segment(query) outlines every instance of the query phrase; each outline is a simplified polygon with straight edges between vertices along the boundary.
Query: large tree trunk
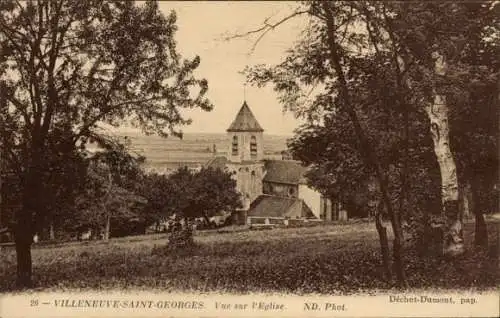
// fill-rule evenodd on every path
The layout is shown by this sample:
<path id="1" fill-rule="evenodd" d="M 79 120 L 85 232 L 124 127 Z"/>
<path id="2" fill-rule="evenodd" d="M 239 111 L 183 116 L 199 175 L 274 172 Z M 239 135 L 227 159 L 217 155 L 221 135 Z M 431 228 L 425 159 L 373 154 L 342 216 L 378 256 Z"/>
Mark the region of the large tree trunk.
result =
<path id="1" fill-rule="evenodd" d="M 19 288 L 31 288 L 33 284 L 32 283 L 32 268 L 31 247 L 33 236 L 28 233 L 21 228 L 17 228 L 15 236 L 15 242 L 17 261 L 17 279 L 16 283 Z"/>
<path id="2" fill-rule="evenodd" d="M 484 247 L 488 247 L 488 235 L 487 226 L 485 221 L 483 212 L 478 210 L 475 214 L 475 231 L 474 244 L 477 246 Z"/>
<path id="3" fill-rule="evenodd" d="M 403 250 L 403 244 L 404 240 L 401 226 L 401 222 L 399 214 L 400 213 L 392 212 L 391 222 L 394 233 L 393 246 L 393 253 L 394 265 L 399 285 L 403 287 L 407 287 L 406 276 L 404 269 Z M 388 203 L 389 199 L 387 196 L 386 201 Z M 389 205 L 386 202 L 386 206 Z"/>
<path id="4" fill-rule="evenodd" d="M 475 219 L 475 229 L 474 244 L 477 246 L 486 248 L 488 245 L 488 237 L 487 226 L 484 218 L 482 198 L 480 197 L 481 189 L 481 181 L 477 176 L 473 176 L 473 182 L 471 183 L 472 201 L 472 208 L 474 213 Z"/>
<path id="5" fill-rule="evenodd" d="M 404 124 L 403 139 L 403 153 L 402 164 L 400 172 L 401 189 L 399 201 L 399 212 L 400 218 L 404 221 L 408 219 L 408 182 L 409 160 L 409 145 L 410 131 L 409 112 L 409 108 L 404 97 L 400 95 L 399 100 L 400 105 L 403 109 L 403 120 Z M 401 71 L 398 66 L 398 86 L 401 91 L 402 89 L 402 79 L 399 79 Z"/>
<path id="6" fill-rule="evenodd" d="M 390 261 L 389 248 L 388 240 L 387 231 L 386 227 L 382 224 L 382 220 L 381 211 L 379 211 L 377 206 L 377 211 L 375 211 L 375 221 L 377 232 L 378 232 L 381 249 L 382 258 L 385 274 L 386 280 L 390 282 L 392 278 L 392 274 Z"/>
<path id="7" fill-rule="evenodd" d="M 35 226 L 41 218 L 41 214 L 44 208 L 41 198 L 42 184 L 42 174 L 41 151 L 37 151 L 38 147 L 34 146 L 31 156 L 31 163 L 28 167 L 23 176 L 22 209 L 15 215 L 16 223 L 14 229 L 14 236 L 16 248 L 17 262 L 17 286 L 20 288 L 32 288 L 32 269 L 31 246 L 35 232 Z"/>
<path id="8" fill-rule="evenodd" d="M 360 144 L 363 158 L 368 166 L 374 169 L 379 184 L 383 202 L 391 221 L 392 228 L 394 233 L 393 248 L 394 265 L 399 286 L 407 286 L 406 277 L 404 269 L 403 250 L 403 235 L 401 227 L 400 218 L 397 211 L 394 210 L 390 199 L 387 179 L 381 165 L 375 152 L 372 148 L 362 128 L 355 110 L 354 106 L 351 102 L 351 98 L 348 86 L 341 63 L 341 58 L 339 54 L 339 48 L 335 36 L 336 31 L 334 21 L 334 15 L 331 9 L 331 3 L 326 2 L 321 2 L 326 19 L 326 22 L 330 59 L 338 78 L 340 95 L 342 99 L 346 111 L 353 125 Z"/>
<path id="9" fill-rule="evenodd" d="M 464 253 L 462 225 L 459 208 L 458 187 L 457 174 L 456 165 L 450 148 L 449 135 L 448 107 L 445 101 L 445 96 L 441 95 L 436 89 L 434 91 L 433 102 L 428 104 L 426 111 L 430 121 L 430 128 L 434 145 L 434 151 L 436 155 L 440 170 L 441 178 L 441 190 L 443 206 L 444 228 L 443 254 L 446 256 L 456 256 Z M 446 66 L 443 57 L 436 55 L 435 66 L 435 73 L 440 76 L 444 75 Z"/>
<path id="10" fill-rule="evenodd" d="M 16 213 L 16 223 L 14 227 L 14 238 L 16 250 L 17 266 L 17 277 L 16 284 L 18 288 L 30 288 L 33 286 L 32 277 L 32 267 L 31 246 L 33 242 L 34 229 L 35 221 L 37 217 L 37 200 L 39 188 L 38 186 L 36 169 L 29 169 L 24 176 L 23 189 L 23 206 L 21 210 Z"/>
<path id="11" fill-rule="evenodd" d="M 26 196 L 23 203 L 23 208 L 16 214 L 16 223 L 14 227 L 14 238 L 16 250 L 17 264 L 17 278 L 16 285 L 20 288 L 32 288 L 32 269 L 31 246 L 33 242 L 34 228 L 33 216 L 33 211 L 30 199 L 26 199 Z"/>
<path id="12" fill-rule="evenodd" d="M 462 219 L 467 219 L 468 217 L 468 204 L 466 194 L 466 188 L 464 184 L 465 182 L 460 185 L 458 193 L 459 207 L 459 212 Z"/>

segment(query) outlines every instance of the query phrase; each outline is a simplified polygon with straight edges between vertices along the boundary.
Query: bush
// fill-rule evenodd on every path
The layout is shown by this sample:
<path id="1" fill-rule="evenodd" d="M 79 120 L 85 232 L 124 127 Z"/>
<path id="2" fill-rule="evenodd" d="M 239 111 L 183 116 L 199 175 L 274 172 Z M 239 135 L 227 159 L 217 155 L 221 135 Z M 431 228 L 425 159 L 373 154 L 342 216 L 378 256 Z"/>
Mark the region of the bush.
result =
<path id="1" fill-rule="evenodd" d="M 188 248 L 192 247 L 194 244 L 192 224 L 188 223 L 182 225 L 179 221 L 175 220 L 173 225 L 172 230 L 169 235 L 168 241 L 169 241 L 168 245 L 170 249 L 174 250 Z"/>

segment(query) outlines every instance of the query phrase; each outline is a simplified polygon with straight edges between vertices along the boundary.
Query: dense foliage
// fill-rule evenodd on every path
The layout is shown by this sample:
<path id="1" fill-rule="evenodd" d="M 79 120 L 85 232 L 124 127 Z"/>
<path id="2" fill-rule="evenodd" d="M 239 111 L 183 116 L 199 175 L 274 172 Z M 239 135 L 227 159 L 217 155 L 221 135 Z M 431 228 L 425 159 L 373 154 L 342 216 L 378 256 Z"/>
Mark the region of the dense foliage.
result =
<path id="1" fill-rule="evenodd" d="M 236 189 L 236 182 L 230 173 L 218 169 L 208 168 L 203 168 L 199 171 L 193 171 L 186 168 L 180 168 L 172 174 L 167 176 L 154 174 L 146 176 L 143 183 L 143 188 L 141 192 L 148 201 L 147 209 L 160 220 L 175 214 L 181 217 L 192 221 L 196 218 L 203 218 L 207 220 L 211 217 L 221 212 L 233 212 L 236 208 L 241 207 L 240 196 Z"/>
<path id="2" fill-rule="evenodd" d="M 474 198 L 472 206 L 476 217 L 476 241 L 487 242 L 486 228 L 482 214 L 495 209 L 491 203 L 498 202 L 497 180 L 498 156 L 493 153 L 498 146 L 498 64 L 500 32 L 498 25 L 499 4 L 491 1 L 469 3 L 427 2 L 418 3 L 342 1 L 330 2 L 313 1 L 302 3 L 289 17 L 305 14 L 310 23 L 279 65 L 258 65 L 247 69 L 248 80 L 260 86 L 272 83 L 284 107 L 305 119 L 307 123 L 298 129 L 290 144 L 294 156 L 313 167 L 308 176 L 310 185 L 347 206 L 360 191 L 365 194 L 359 205 L 369 210 L 374 207 L 372 214 L 384 214 L 390 219 L 394 234 L 393 255 L 399 271 L 397 280 L 404 284 L 401 221 L 410 223 L 413 230 L 424 239 L 433 214 L 437 222 L 444 224 L 445 243 L 455 241 L 457 250 L 447 245 L 446 253 L 461 253 L 459 205 L 466 206 L 454 198 L 457 184 L 455 175 L 459 175 L 458 187 L 464 201 L 469 188 Z M 429 111 L 438 100 L 446 100 L 443 126 L 435 126 Z M 385 261 L 388 250 L 384 226 L 377 223 Z M 275 24 L 268 23 L 257 32 L 268 32 L 288 20 L 284 19 Z M 438 144 L 439 132 L 449 132 L 451 143 Z M 477 182 L 480 176 L 491 181 Z"/>
<path id="3" fill-rule="evenodd" d="M 156 2 L 137 3 L 129 1 L 32 1 L 22 2 L 10 0 L 0 2 L 0 88 L 2 92 L 0 127 L 2 159 L 9 163 L 8 171 L 19 172 L 20 204 L 14 215 L 14 228 L 18 257 L 18 277 L 20 286 L 31 285 L 31 263 L 30 248 L 32 237 L 40 223 L 48 215 L 49 206 L 45 199 L 44 186 L 52 182 L 50 175 L 52 164 L 62 158 L 65 162 L 69 156 L 77 159 L 90 138 L 98 138 L 103 134 L 99 128 L 102 123 L 117 126 L 125 119 L 148 133 L 181 135 L 180 126 L 191 122 L 181 114 L 180 108 L 195 108 L 210 110 L 213 105 L 204 97 L 208 88 L 206 79 L 196 79 L 193 74 L 200 62 L 199 56 L 187 61 L 177 52 L 175 43 L 176 17 L 174 12 L 166 16 L 160 12 Z"/>

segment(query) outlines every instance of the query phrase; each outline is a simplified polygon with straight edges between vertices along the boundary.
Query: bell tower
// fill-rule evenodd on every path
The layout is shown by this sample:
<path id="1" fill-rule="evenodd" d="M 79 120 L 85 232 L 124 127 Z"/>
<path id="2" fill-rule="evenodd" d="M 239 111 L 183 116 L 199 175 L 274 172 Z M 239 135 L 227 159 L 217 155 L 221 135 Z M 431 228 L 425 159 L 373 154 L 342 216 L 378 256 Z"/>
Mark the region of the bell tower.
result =
<path id="1" fill-rule="evenodd" d="M 260 125 L 245 100 L 235 118 L 227 130 L 228 141 L 227 164 L 230 171 L 233 171 L 237 184 L 237 189 L 241 194 L 244 205 L 244 209 L 248 209 L 251 202 L 262 193 L 262 189 L 264 149 L 263 144 L 263 134 L 264 130 Z"/>
<path id="2" fill-rule="evenodd" d="M 229 140 L 228 159 L 233 162 L 259 161 L 263 159 L 263 131 L 264 131 L 258 122 L 245 101 L 239 111 L 231 125 L 227 130 Z"/>

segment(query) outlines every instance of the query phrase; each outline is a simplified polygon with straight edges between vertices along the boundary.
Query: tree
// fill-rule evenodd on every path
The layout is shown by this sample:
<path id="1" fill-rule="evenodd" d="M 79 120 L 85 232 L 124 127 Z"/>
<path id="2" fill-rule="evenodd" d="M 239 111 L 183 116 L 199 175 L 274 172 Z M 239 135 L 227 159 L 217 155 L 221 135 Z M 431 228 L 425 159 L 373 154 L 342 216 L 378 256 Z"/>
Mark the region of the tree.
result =
<path id="1" fill-rule="evenodd" d="M 53 240 L 56 239 L 56 233 L 64 229 L 65 219 L 70 218 L 75 213 L 74 209 L 76 202 L 78 196 L 86 186 L 87 172 L 87 162 L 83 153 L 76 150 L 61 156 L 53 152 L 51 156 L 47 156 L 51 161 L 47 168 L 46 175 L 43 179 L 47 181 L 43 190 L 42 188 L 44 201 L 42 204 L 46 212 L 40 215 L 41 219 L 36 224 L 36 232 L 40 234 L 44 234 L 48 232 L 49 239 Z"/>
<path id="2" fill-rule="evenodd" d="M 209 218 L 222 211 L 231 212 L 241 206 L 240 195 L 236 189 L 236 182 L 230 173 L 218 169 L 208 168 L 202 168 L 200 171 L 194 172 L 185 167 L 177 170 L 172 174 L 168 176 L 162 176 L 156 175 L 148 176 L 151 180 L 145 188 L 144 196 L 148 199 L 149 213 L 153 212 L 158 217 L 166 217 L 175 215 L 179 218 L 184 219 L 186 226 L 183 228 L 190 234 L 182 237 L 184 239 L 192 239 L 190 225 L 193 220 L 200 217 L 204 218 L 208 224 Z"/>
<path id="3" fill-rule="evenodd" d="M 128 218 L 129 219 L 138 216 L 136 205 L 143 205 L 148 202 L 142 197 L 128 190 L 113 182 L 113 176 L 108 165 L 104 162 L 96 162 L 89 167 L 87 189 L 77 198 L 76 207 L 77 216 L 71 220 L 80 226 L 89 226 L 98 233 L 102 233 L 103 240 L 108 240 L 110 236 L 111 224 L 112 219 Z"/>
<path id="4" fill-rule="evenodd" d="M 277 23 L 266 22 L 263 27 L 246 33 L 263 35 L 298 14 L 308 14 L 310 18 L 309 28 L 303 31 L 303 36 L 280 64 L 273 66 L 257 66 L 247 70 L 250 81 L 260 85 L 273 83 L 285 108 L 308 120 L 308 125 L 297 133 L 305 138 L 295 140 L 295 145 L 305 161 L 316 164 L 326 174 L 317 180 L 321 187 L 333 189 L 343 171 L 356 180 L 375 174 L 386 211 L 390 218 L 395 236 L 393 247 L 398 279 L 403 284 L 401 216 L 412 217 L 407 212 L 414 195 L 409 191 L 417 191 L 420 200 L 436 196 L 432 191 L 437 177 L 441 185 L 441 218 L 444 222 L 444 254 L 453 256 L 463 254 L 463 241 L 458 203 L 458 189 L 456 153 L 452 153 L 449 119 L 449 113 L 455 111 L 455 100 L 467 87 L 466 82 L 478 77 L 460 57 L 464 44 L 475 38 L 484 39 L 494 33 L 494 5 L 490 2 L 471 4 L 446 3 L 346 2 L 332 2 L 308 2 Z M 427 189 L 410 184 L 421 180 L 433 185 Z M 398 188 L 399 208 L 393 206 L 394 188 Z M 383 132 L 377 133 L 371 126 L 382 128 Z M 412 166 L 412 159 L 416 154 L 419 160 Z M 393 137 L 395 133 L 404 136 L 401 140 Z M 394 179 L 395 173 L 400 173 L 399 182 Z M 386 122 L 380 121 L 377 125 L 377 118 L 387 118 Z M 484 22 L 478 17 L 488 15 Z M 344 139 L 343 134 L 356 139 Z M 428 212 L 423 212 L 426 223 Z M 471 50 L 477 52 L 480 45 Z M 353 172 L 357 164 L 358 174 Z M 336 180 L 324 180 L 330 176 Z"/>
<path id="5" fill-rule="evenodd" d="M 463 185 L 462 190 L 470 189 L 472 202 L 469 202 L 475 217 L 476 228 L 474 241 L 476 245 L 486 247 L 488 243 L 488 236 L 487 229 L 483 214 L 496 210 L 498 205 L 498 193 L 495 188 L 498 182 L 498 116 L 499 96 L 500 48 L 499 3 L 484 2 L 466 4 L 467 11 L 462 12 L 463 23 L 467 25 L 467 44 L 458 58 L 461 65 L 460 69 L 461 89 L 449 97 L 454 106 L 450 113 L 451 135 L 451 144 L 456 154 L 458 175 Z M 463 197 L 468 196 L 465 192 Z"/>
<path id="6" fill-rule="evenodd" d="M 499 4 L 491 1 L 472 3 L 423 3 L 411 5 L 395 3 L 390 3 L 394 18 L 387 25 L 389 30 L 394 36 L 400 48 L 398 54 L 405 64 L 412 59 L 418 62 L 408 78 L 407 85 L 420 94 L 430 121 L 430 127 L 433 138 L 436 157 L 439 163 L 441 173 L 444 228 L 444 236 L 443 253 L 450 256 L 459 255 L 464 252 L 459 205 L 459 190 L 465 186 L 459 184 L 469 182 L 474 165 L 469 164 L 466 169 L 463 159 L 474 157 L 484 166 L 485 156 L 481 154 L 487 147 L 477 152 L 485 143 L 478 147 L 472 142 L 462 149 L 464 141 L 477 134 L 469 125 L 457 125 L 461 120 L 455 121 L 467 112 L 460 111 L 460 104 L 465 104 L 475 109 L 475 117 L 462 118 L 478 125 L 482 115 L 491 116 L 495 111 L 488 106 L 472 106 L 474 102 L 473 96 L 478 82 L 491 86 L 490 82 L 497 83 L 498 77 L 494 60 L 483 58 L 494 51 L 498 54 L 498 12 Z M 491 173 L 496 170 L 491 163 L 495 161 L 494 155 L 486 159 Z M 483 224 L 482 229 L 486 229 L 480 212 L 476 214 L 477 224 Z M 495 134 L 490 131 L 482 136 L 487 139 Z M 488 129 L 495 127 L 490 123 Z M 461 165 L 464 169 L 458 172 Z"/>
<path id="7" fill-rule="evenodd" d="M 103 234 L 105 240 L 109 239 L 111 222 L 111 218 L 130 218 L 138 215 L 134 208 L 137 205 L 142 205 L 146 204 L 146 200 L 141 196 L 137 194 L 136 184 L 140 179 L 142 175 L 141 165 L 144 161 L 143 156 L 135 156 L 130 153 L 129 146 L 120 142 L 117 138 L 99 136 L 96 142 L 103 147 L 102 151 L 98 151 L 88 159 L 89 163 L 87 170 L 87 180 L 85 189 L 78 198 L 79 207 L 77 213 L 81 213 L 80 217 L 87 221 L 86 225 L 92 225 L 94 229 L 104 229 Z M 89 224 L 87 220 L 93 220 Z"/>
<path id="8" fill-rule="evenodd" d="M 181 168 L 169 177 L 170 180 L 173 185 L 173 193 L 167 195 L 176 199 L 174 204 L 176 211 L 189 220 L 199 217 L 203 217 L 208 221 L 209 217 L 213 216 L 222 211 L 232 211 L 236 208 L 241 207 L 240 196 L 236 189 L 236 182 L 232 177 L 230 173 L 218 169 L 208 168 L 203 168 L 197 172 L 192 172 L 186 168 Z"/>
<path id="9" fill-rule="evenodd" d="M 366 36 L 357 32 L 351 32 L 355 24 L 359 22 L 358 14 L 350 3 L 307 2 L 305 11 L 310 15 L 310 28 L 304 32 L 304 37 L 295 48 L 289 50 L 289 54 L 282 63 L 273 68 L 265 67 L 258 67 L 249 71 L 249 80 L 262 85 L 271 82 L 275 84 L 275 88 L 281 95 L 281 100 L 286 107 L 295 111 L 300 115 L 304 115 L 310 122 L 324 124 L 337 120 L 347 122 L 356 140 L 356 145 L 353 150 L 358 153 L 364 168 L 369 170 L 376 178 L 385 210 L 390 219 L 394 235 L 393 252 L 397 277 L 400 284 L 406 284 L 404 269 L 402 248 L 403 240 L 399 211 L 395 210 L 390 197 L 388 179 L 384 167 L 376 149 L 371 142 L 359 116 L 356 95 L 351 86 L 353 80 L 350 73 L 356 65 L 356 58 L 366 54 L 361 53 L 357 55 L 351 52 L 361 52 L 367 47 Z M 309 87 L 316 88 L 317 95 L 310 100 L 304 90 Z M 360 107 L 370 107 L 370 102 Z"/>
<path id="10" fill-rule="evenodd" d="M 208 223 L 209 218 L 223 211 L 226 212 L 232 212 L 237 208 L 241 208 L 242 206 L 240 199 L 240 195 L 236 189 L 236 182 L 230 173 L 218 169 L 208 168 L 203 168 L 195 174 L 195 190 L 192 196 L 192 208 L 187 215 L 194 217 L 204 217 Z"/>
<path id="11" fill-rule="evenodd" d="M 0 2 L 0 41 L 2 48 L 0 59 L 0 76 L 3 94 L 9 106 L 3 111 L 0 129 L 2 136 L 7 136 L 2 142 L 2 154 L 21 174 L 22 207 L 15 215 L 15 238 L 17 258 L 17 279 L 19 286 L 31 286 L 31 240 L 37 223 L 47 212 L 43 204 L 43 186 L 46 182 L 45 173 L 48 169 L 46 163 L 50 145 L 63 155 L 86 145 L 89 137 L 101 134 L 98 129 L 100 122 L 118 126 L 125 119 L 149 134 L 154 133 L 162 136 L 182 134 L 177 127 L 191 122 L 180 114 L 180 108 L 198 108 L 208 111 L 213 107 L 204 96 L 207 90 L 207 81 L 193 77 L 193 72 L 200 63 L 199 57 L 183 61 L 175 47 L 176 13 L 165 16 L 159 11 L 156 1 L 139 4 L 128 1 L 115 2 L 99 1 L 50 1 L 46 0 L 22 2 L 8 0 Z M 55 130 L 61 131 L 63 138 L 53 138 Z"/>
<path id="12" fill-rule="evenodd" d="M 169 177 L 165 175 L 153 173 L 142 176 L 138 184 L 139 186 L 137 193 L 147 199 L 147 203 L 144 209 L 144 216 L 147 223 L 151 224 L 167 218 L 175 214 L 176 208 L 174 203 L 175 197 L 174 186 Z"/>

